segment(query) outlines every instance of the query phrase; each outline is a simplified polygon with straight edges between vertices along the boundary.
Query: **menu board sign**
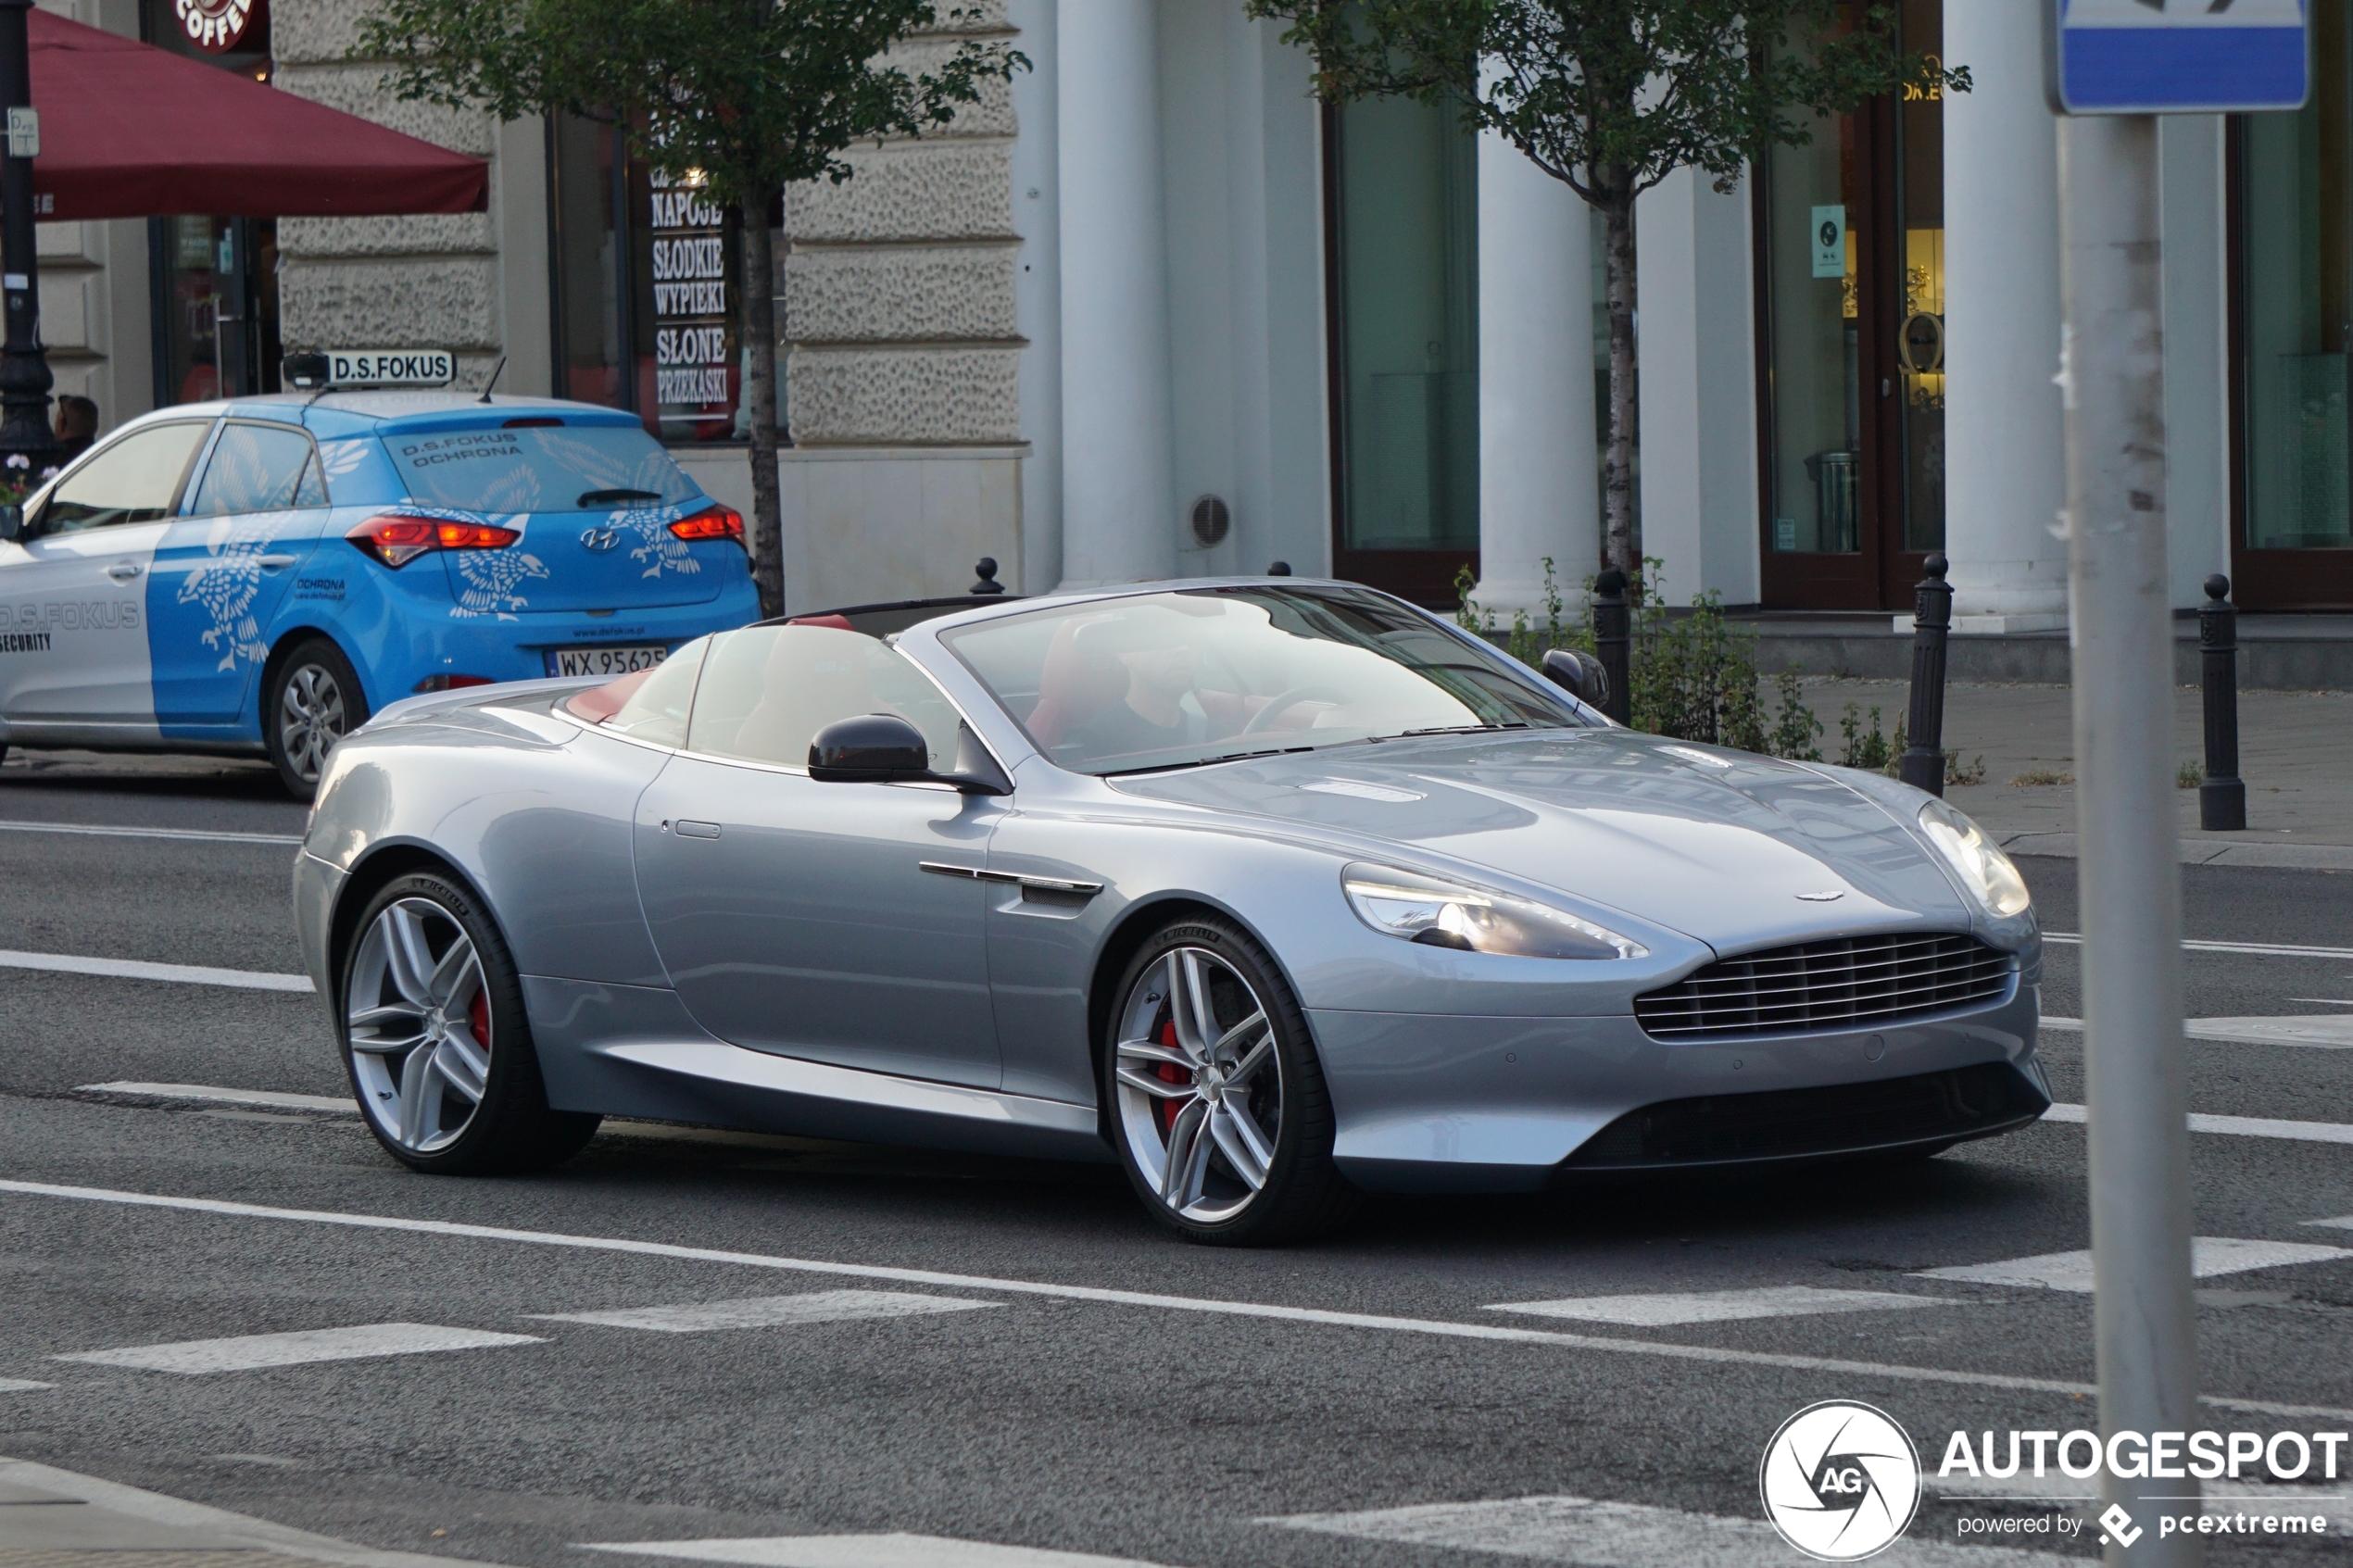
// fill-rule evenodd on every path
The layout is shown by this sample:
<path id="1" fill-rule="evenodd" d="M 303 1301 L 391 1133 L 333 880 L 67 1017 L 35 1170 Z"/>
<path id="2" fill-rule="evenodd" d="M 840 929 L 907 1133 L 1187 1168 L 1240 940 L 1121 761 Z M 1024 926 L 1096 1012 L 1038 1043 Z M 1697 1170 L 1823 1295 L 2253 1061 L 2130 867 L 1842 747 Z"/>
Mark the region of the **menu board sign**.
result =
<path id="1" fill-rule="evenodd" d="M 724 210 L 706 200 L 701 188 L 652 169 L 648 175 L 645 277 L 649 286 L 653 408 L 665 439 L 723 439 L 733 433 L 740 380 L 734 314 L 736 279 Z"/>

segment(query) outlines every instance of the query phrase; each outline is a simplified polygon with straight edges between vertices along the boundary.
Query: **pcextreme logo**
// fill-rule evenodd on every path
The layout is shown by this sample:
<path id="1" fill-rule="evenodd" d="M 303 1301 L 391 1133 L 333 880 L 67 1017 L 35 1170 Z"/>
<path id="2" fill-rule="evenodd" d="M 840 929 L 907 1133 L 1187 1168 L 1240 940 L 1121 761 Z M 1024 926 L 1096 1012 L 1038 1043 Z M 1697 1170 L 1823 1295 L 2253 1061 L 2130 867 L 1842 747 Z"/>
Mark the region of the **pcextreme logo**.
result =
<path id="1" fill-rule="evenodd" d="M 1768 1518 L 1789 1545 L 1811 1558 L 1832 1562 L 1858 1562 L 1881 1551 L 1907 1531 L 1919 1503 L 1921 1471 L 1917 1450 L 1902 1426 L 1877 1408 L 1853 1401 L 1825 1400 L 1807 1407 L 1785 1421 L 1767 1445 L 1759 1470 L 1760 1493 Z"/>

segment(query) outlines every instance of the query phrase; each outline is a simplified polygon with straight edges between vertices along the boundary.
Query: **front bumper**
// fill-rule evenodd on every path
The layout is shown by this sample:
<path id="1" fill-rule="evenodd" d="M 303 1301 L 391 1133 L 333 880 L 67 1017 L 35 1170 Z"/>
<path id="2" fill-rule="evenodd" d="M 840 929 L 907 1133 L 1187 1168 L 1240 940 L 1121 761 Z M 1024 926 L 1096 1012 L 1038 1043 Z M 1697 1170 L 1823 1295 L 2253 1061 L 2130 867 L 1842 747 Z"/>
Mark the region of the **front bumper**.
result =
<path id="1" fill-rule="evenodd" d="M 1849 1032 L 1668 1045 L 1649 1037 L 1632 1017 L 1504 1018 L 1314 1010 L 1309 1015 L 1338 1123 L 1334 1159 L 1354 1184 L 1377 1191 L 1491 1192 L 1535 1190 L 1577 1169 L 1654 1169 L 1807 1158 L 1930 1146 L 2010 1130 L 2039 1117 L 2050 1099 L 2034 1054 L 2039 1014 L 2037 988 L 2020 984 L 2003 1001 L 1972 1010 Z M 1937 1086 L 1936 1076 L 1957 1073 L 1962 1081 Z M 1967 1073 L 1992 1064 L 1999 1074 Z"/>
<path id="2" fill-rule="evenodd" d="M 294 916 L 305 970 L 332 1017 L 333 991 L 329 948 L 335 904 L 346 878 L 346 872 L 304 849 L 297 851 L 292 873 Z"/>

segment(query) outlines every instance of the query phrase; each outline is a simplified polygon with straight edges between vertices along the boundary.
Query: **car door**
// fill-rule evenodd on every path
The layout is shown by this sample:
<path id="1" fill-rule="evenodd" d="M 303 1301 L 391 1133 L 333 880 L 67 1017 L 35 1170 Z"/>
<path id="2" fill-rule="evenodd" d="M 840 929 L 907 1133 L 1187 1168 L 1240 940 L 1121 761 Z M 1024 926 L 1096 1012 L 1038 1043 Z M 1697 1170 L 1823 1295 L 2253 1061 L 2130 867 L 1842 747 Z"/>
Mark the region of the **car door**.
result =
<path id="1" fill-rule="evenodd" d="M 702 661 L 685 746 L 641 797 L 635 831 L 639 892 L 655 944 L 683 1003 L 706 1030 L 739 1046 L 852 1068 L 994 1089 L 1002 1077 L 985 956 L 986 885 L 953 871 L 983 869 L 989 837 L 1004 811 L 994 798 L 932 785 L 817 783 L 805 771 L 810 737 L 834 720 L 877 711 L 900 712 L 925 733 L 937 769 L 955 765 L 959 718 L 935 685 L 892 647 L 859 633 L 816 626 L 761 627 L 718 634 Z"/>
<path id="2" fill-rule="evenodd" d="M 0 643 L 0 710 L 11 726 L 63 725 L 128 732 L 152 728 L 154 719 L 146 605 L 148 574 L 192 464 L 214 421 L 193 419 L 140 426 L 119 436 L 64 476 L 28 519 L 27 542 L 0 558 L 0 600 L 7 605 L 6 640 Z"/>
<path id="3" fill-rule="evenodd" d="M 315 546 L 329 500 L 310 435 L 297 426 L 233 419 L 223 425 L 204 460 L 189 502 L 165 533 L 153 565 L 149 597 L 149 636 L 157 718 L 163 726 L 220 726 L 236 720 L 268 650 L 268 628 L 297 570 Z"/>

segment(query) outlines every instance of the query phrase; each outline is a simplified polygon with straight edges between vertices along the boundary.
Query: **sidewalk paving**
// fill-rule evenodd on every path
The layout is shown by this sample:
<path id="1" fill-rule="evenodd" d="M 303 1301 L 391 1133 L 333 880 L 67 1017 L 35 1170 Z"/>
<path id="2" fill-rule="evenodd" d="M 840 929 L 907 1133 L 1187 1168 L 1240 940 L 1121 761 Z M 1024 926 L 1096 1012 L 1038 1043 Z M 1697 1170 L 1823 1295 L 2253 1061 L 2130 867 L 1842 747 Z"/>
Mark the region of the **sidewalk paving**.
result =
<path id="1" fill-rule="evenodd" d="M 2353 869 L 2353 693 L 2246 691 L 2239 694 L 2241 775 L 2246 785 L 2247 831 L 2209 834 L 2199 829 L 2196 789 L 2176 791 L 2176 820 L 2184 862 Z M 1944 797 L 2018 854 L 2074 855 L 2076 797 L 2070 687 L 2049 685 L 1950 684 L 1946 693 L 1944 744 L 1967 770 L 1982 758 L 1983 784 L 1948 786 Z M 1827 759 L 1838 760 L 1844 705 L 1856 704 L 1868 734 L 1869 708 L 1878 707 L 1882 733 L 1890 737 L 1909 709 L 1907 682 L 1821 680 L 1805 682 L 1806 698 L 1826 732 L 1818 742 Z M 2179 763 L 2203 763 L 2202 696 L 2197 688 L 2174 690 L 2174 754 Z M 2019 777 L 2035 772 L 2070 777 L 2068 784 L 2018 784 Z"/>
<path id="2" fill-rule="evenodd" d="M 57 1468 L 0 1457 L 0 1568 L 486 1568 L 482 1563 L 369 1548 Z"/>

